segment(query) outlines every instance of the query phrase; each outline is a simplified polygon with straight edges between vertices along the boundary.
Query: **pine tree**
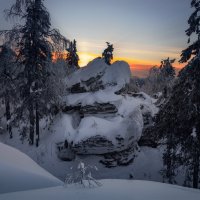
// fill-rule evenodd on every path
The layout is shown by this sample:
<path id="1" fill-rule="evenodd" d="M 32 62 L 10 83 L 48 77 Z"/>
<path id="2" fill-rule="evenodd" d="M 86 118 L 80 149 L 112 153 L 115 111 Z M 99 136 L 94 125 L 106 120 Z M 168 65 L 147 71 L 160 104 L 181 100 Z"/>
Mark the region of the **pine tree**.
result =
<path id="1" fill-rule="evenodd" d="M 182 51 L 180 63 L 184 63 L 191 59 L 192 56 L 199 56 L 200 40 L 200 31 L 199 27 L 200 21 L 199 13 L 200 9 L 200 0 L 192 0 L 191 5 L 191 7 L 195 9 L 195 10 L 190 17 L 188 21 L 189 27 L 186 31 L 186 35 L 189 37 L 188 42 L 189 44 L 191 41 L 190 39 L 193 34 L 196 34 L 197 38 L 197 40 L 187 48 L 186 49 Z"/>
<path id="2" fill-rule="evenodd" d="M 24 115 L 27 115 L 27 110 L 29 114 L 29 127 L 30 131 L 29 136 L 29 142 L 31 145 L 34 144 L 34 137 L 36 132 L 36 147 L 39 143 L 39 123 L 40 119 L 44 114 L 48 114 L 49 106 L 51 99 L 45 98 L 48 92 L 47 90 L 46 81 L 50 73 L 47 66 L 51 59 L 51 54 L 53 50 L 57 51 L 67 46 L 68 42 L 56 29 L 51 30 L 50 16 L 43 3 L 43 0 L 16 0 L 15 4 L 7 12 L 8 17 L 20 17 L 24 23 L 24 25 L 16 25 L 12 30 L 8 31 L 1 31 L 0 34 L 4 36 L 10 41 L 14 43 L 18 52 L 18 61 L 22 69 L 18 79 L 20 91 L 21 101 L 21 106 L 17 110 L 17 115 L 16 119 L 25 119 Z"/>
<path id="3" fill-rule="evenodd" d="M 76 40 L 72 41 L 74 42 L 70 42 L 69 48 L 67 48 L 67 52 L 68 51 L 66 60 L 68 64 L 70 67 L 74 67 L 79 68 L 78 61 L 79 61 L 79 57 L 77 53 Z"/>
<path id="4" fill-rule="evenodd" d="M 35 0 L 29 4 L 26 11 L 27 13 L 25 25 L 22 31 L 23 36 L 19 44 L 20 48 L 19 56 L 22 64 L 25 66 L 23 74 L 24 74 L 24 83 L 22 87 L 23 95 L 23 103 L 27 102 L 29 112 L 30 130 L 30 134 L 29 138 L 30 140 L 30 144 L 34 144 L 34 133 L 36 129 L 37 140 L 36 138 L 36 145 L 38 145 L 39 139 L 39 107 L 41 103 L 42 105 L 42 100 L 43 90 L 45 90 L 45 80 L 48 75 L 46 67 L 46 62 L 50 59 L 51 55 L 51 51 L 48 44 L 47 39 L 50 28 L 50 21 L 49 14 L 43 4 L 41 0 Z"/>
<path id="5" fill-rule="evenodd" d="M 190 17 L 188 21 L 189 27 L 186 31 L 186 33 L 189 38 L 187 43 L 191 43 L 190 38 L 193 34 L 196 34 L 197 39 L 194 43 L 184 50 L 182 51 L 181 58 L 180 62 L 186 62 L 190 60 L 194 56 L 192 60 L 185 69 L 185 73 L 188 72 L 188 92 L 190 96 L 190 103 L 193 109 L 191 110 L 190 117 L 193 121 L 190 127 L 190 134 L 185 142 L 184 150 L 186 155 L 190 155 L 186 158 L 189 161 L 188 164 L 192 170 L 192 175 L 193 187 L 197 189 L 200 179 L 200 91 L 200 77 L 199 79 L 200 71 L 200 15 L 199 17 L 200 11 L 200 0 L 192 0 L 191 7 L 195 10 Z"/>
<path id="6" fill-rule="evenodd" d="M 169 94 L 170 94 L 172 86 L 173 86 L 175 78 L 175 69 L 172 65 L 175 61 L 175 59 L 171 60 L 168 58 L 163 60 L 162 59 L 160 67 L 154 66 L 151 68 L 150 68 L 148 77 L 146 78 L 145 83 L 142 88 L 145 92 L 151 95 L 154 95 L 155 93 L 162 92 L 164 99 L 167 99 Z"/>
<path id="7" fill-rule="evenodd" d="M 168 58 L 166 59 L 161 61 L 160 72 L 160 79 L 163 84 L 164 82 L 163 86 L 162 91 L 163 89 L 163 97 L 166 98 L 167 98 L 169 94 L 171 91 L 171 89 L 173 85 L 175 76 L 176 76 L 175 69 L 172 65 L 175 61 L 175 59 L 171 60 Z"/>
<path id="8" fill-rule="evenodd" d="M 169 58 L 162 60 L 161 63 L 160 69 L 162 76 L 166 79 L 173 79 L 175 77 L 176 73 L 175 74 L 175 69 L 172 65 L 175 61 L 175 59 L 170 60 Z"/>
<path id="9" fill-rule="evenodd" d="M 113 60 L 113 52 L 114 50 L 113 45 L 108 42 L 106 42 L 107 44 L 107 48 L 103 51 L 102 56 L 104 59 L 106 64 L 111 65 L 111 61 Z"/>
<path id="10" fill-rule="evenodd" d="M 15 64 L 14 65 L 15 61 L 16 55 L 12 49 L 10 48 L 8 44 L 3 44 L 5 45 L 0 46 L 1 51 L 0 52 L 0 87 L 2 88 L 0 91 L 0 98 L 4 99 L 6 111 L 5 116 L 6 114 L 7 126 L 7 130 L 11 138 L 14 136 L 12 136 L 11 117 L 11 102 L 13 102 L 13 99 L 16 98 L 16 93 L 15 88 L 16 90 L 14 79 L 16 75 Z"/>
<path id="11" fill-rule="evenodd" d="M 182 53 L 180 62 L 184 62 L 189 61 L 193 54 L 194 57 L 185 68 L 182 69 L 179 74 L 176 83 L 173 88 L 172 93 L 168 101 L 161 109 L 156 117 L 156 121 L 155 125 L 152 129 L 153 133 L 157 136 L 158 140 L 162 140 L 166 145 L 166 150 L 163 156 L 164 160 L 164 165 L 166 168 L 166 174 L 170 175 L 168 176 L 169 180 L 172 180 L 174 175 L 172 172 L 180 166 L 184 166 L 187 172 L 190 171 L 187 175 L 191 179 L 193 188 L 198 188 L 200 177 L 200 91 L 200 75 L 199 40 L 199 8 L 200 3 L 196 0 L 192 0 L 191 6 L 195 8 L 195 12 L 191 16 L 188 22 L 190 27 L 186 32 L 189 37 L 194 33 L 198 34 L 198 38 L 194 45 L 190 46 L 185 50 Z"/>

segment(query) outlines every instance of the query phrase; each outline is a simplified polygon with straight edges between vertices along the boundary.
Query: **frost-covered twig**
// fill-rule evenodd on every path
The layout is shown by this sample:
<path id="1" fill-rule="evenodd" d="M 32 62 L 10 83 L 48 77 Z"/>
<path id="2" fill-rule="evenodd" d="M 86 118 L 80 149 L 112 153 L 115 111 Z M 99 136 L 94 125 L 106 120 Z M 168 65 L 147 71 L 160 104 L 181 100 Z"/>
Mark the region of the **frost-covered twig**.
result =
<path id="1" fill-rule="evenodd" d="M 96 166 L 87 166 L 81 161 L 80 161 L 77 167 L 78 168 L 75 168 L 76 171 L 71 173 L 67 175 L 65 181 L 65 185 L 69 185 L 73 184 L 82 186 L 83 187 L 87 187 L 91 188 L 96 187 L 100 187 L 102 184 L 94 178 L 93 178 L 90 170 L 93 169 L 98 170 Z M 72 167 L 71 169 L 73 169 Z"/>

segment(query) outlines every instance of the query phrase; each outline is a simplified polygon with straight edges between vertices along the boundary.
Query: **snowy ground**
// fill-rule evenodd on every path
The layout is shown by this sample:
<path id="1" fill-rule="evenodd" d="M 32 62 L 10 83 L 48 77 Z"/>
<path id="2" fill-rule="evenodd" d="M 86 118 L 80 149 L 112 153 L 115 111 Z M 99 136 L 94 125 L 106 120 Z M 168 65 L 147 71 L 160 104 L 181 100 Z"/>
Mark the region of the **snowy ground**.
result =
<path id="1" fill-rule="evenodd" d="M 43 169 L 27 156 L 21 152 L 16 149 L 10 147 L 1 143 L 0 144 L 0 193 L 14 192 L 24 190 L 36 189 L 57 186 L 62 184 L 62 182 Z"/>
<path id="2" fill-rule="evenodd" d="M 1 143 L 0 144 L 0 187 L 0 200 L 20 200 L 24 199 L 35 200 L 54 200 L 56 199 L 63 200 L 67 199 L 72 200 L 103 200 L 101 199 L 109 200 L 113 199 L 118 200 L 126 199 L 127 200 L 131 199 L 142 200 L 170 200 L 174 199 L 189 200 L 198 200 L 200 196 L 200 190 L 185 188 L 178 186 L 148 181 L 109 179 L 100 180 L 101 186 L 92 188 L 85 188 L 80 185 L 66 185 L 57 179 L 40 167 L 26 155 L 17 150 Z"/>
<path id="3" fill-rule="evenodd" d="M 41 136 L 41 143 L 39 147 L 31 146 L 26 142 L 23 145 L 19 139 L 19 133 L 16 132 L 13 139 L 9 139 L 8 134 L 0 135 L 0 141 L 11 146 L 16 148 L 25 153 L 29 156 L 37 163 L 42 167 L 61 180 L 64 180 L 66 175 L 70 172 L 70 168 L 76 166 L 81 158 L 85 164 L 97 166 L 99 170 L 93 172 L 95 178 L 100 179 L 129 179 L 129 175 L 132 174 L 134 177 L 134 179 L 159 181 L 162 182 L 162 178 L 159 172 L 162 167 L 162 151 L 159 149 L 154 149 L 146 147 L 140 149 L 133 163 L 128 166 L 122 166 L 114 168 L 107 168 L 99 162 L 102 158 L 101 156 L 79 156 L 75 161 L 69 162 L 65 162 L 60 160 L 57 156 L 55 143 L 65 139 L 65 134 L 63 130 L 70 127 L 63 118 L 63 114 L 57 117 L 54 122 L 55 126 L 53 124 L 51 131 L 47 130 Z"/>
<path id="4" fill-rule="evenodd" d="M 109 180 L 101 180 L 102 186 L 97 188 L 83 188 L 79 186 L 71 186 L 67 187 L 61 186 L 50 188 L 37 190 L 33 190 L 0 195 L 0 200 L 20 200 L 24 199 L 35 200 L 56 200 L 54 199 L 64 200 L 68 199 L 69 200 L 114 200 L 148 200 L 199 200 L 200 196 L 200 191 L 192 189 L 182 187 L 159 183 L 147 181 L 110 180 Z"/>

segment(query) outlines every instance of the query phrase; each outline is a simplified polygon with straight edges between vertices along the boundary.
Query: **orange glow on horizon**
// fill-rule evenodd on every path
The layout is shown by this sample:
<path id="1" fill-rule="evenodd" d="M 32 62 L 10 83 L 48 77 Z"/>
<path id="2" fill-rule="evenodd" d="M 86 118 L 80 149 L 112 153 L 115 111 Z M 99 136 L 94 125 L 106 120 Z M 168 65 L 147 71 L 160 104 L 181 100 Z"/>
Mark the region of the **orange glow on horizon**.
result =
<path id="1" fill-rule="evenodd" d="M 122 60 L 128 63 L 129 64 L 131 69 L 138 68 L 137 66 L 144 66 L 145 68 L 149 68 L 151 65 L 151 67 L 156 65 L 160 65 L 158 63 L 154 64 L 146 61 L 130 59 L 131 58 L 119 57 L 114 57 L 113 62 L 117 61 Z M 102 57 L 100 56 L 102 55 L 96 54 L 85 52 L 79 52 L 78 54 L 80 59 L 79 64 L 82 67 L 86 66 L 89 62 L 98 57 Z"/>
<path id="2" fill-rule="evenodd" d="M 160 62 L 156 61 L 154 63 L 142 60 L 133 59 L 124 57 L 114 57 L 113 62 L 120 60 L 126 61 L 130 66 L 130 68 L 133 74 L 137 75 L 138 73 L 142 76 L 141 74 L 144 74 L 145 77 L 147 73 L 151 67 L 156 66 L 160 66 Z M 78 53 L 79 57 L 79 66 L 82 67 L 86 66 L 89 62 L 98 57 L 101 57 L 101 55 L 87 52 L 80 52 Z M 59 53 L 55 52 L 52 55 L 52 59 L 54 63 L 58 58 L 65 59 L 66 59 L 67 53 L 68 52 Z M 178 70 L 182 69 L 186 64 L 180 64 L 176 62 L 174 65 L 174 67 Z"/>

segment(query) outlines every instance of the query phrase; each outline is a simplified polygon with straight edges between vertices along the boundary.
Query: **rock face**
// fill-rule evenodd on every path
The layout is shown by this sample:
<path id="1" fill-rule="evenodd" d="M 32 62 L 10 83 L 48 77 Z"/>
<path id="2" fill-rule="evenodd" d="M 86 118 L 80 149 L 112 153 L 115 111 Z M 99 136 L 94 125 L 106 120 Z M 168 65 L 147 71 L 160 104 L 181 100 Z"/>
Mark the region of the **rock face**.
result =
<path id="1" fill-rule="evenodd" d="M 83 106 L 79 105 L 73 106 L 65 106 L 63 110 L 66 113 L 70 113 L 76 111 L 77 111 L 83 116 L 89 115 L 104 114 L 112 114 L 117 113 L 118 110 L 117 109 L 115 105 L 108 103 L 94 103 L 93 105 L 89 105 Z"/>
<path id="2" fill-rule="evenodd" d="M 133 145 L 128 145 L 130 146 L 126 149 L 122 151 L 118 152 L 108 153 L 103 155 L 103 157 L 100 161 L 100 163 L 104 164 L 107 168 L 110 168 L 118 166 L 126 166 L 133 162 L 135 157 L 136 157 L 136 151 L 138 150 L 137 145 L 136 147 L 134 143 Z"/>
<path id="3" fill-rule="evenodd" d="M 114 151 L 113 150 L 115 147 L 113 143 L 105 137 L 104 136 L 96 135 L 97 136 L 88 137 L 90 138 L 81 141 L 75 144 L 73 148 L 77 154 L 104 154 L 110 151 Z"/>
<path id="4" fill-rule="evenodd" d="M 69 118 L 71 123 L 76 125 L 70 125 L 70 130 L 66 130 L 66 132 L 70 132 L 65 138 L 67 141 L 72 143 L 70 150 L 76 154 L 99 155 L 105 155 L 101 162 L 108 167 L 113 167 L 117 165 L 125 165 L 133 161 L 138 146 L 138 142 L 141 136 L 144 124 L 147 124 L 151 119 L 151 117 L 156 111 L 154 104 L 154 100 L 144 93 L 129 93 L 128 88 L 131 76 L 130 67 L 126 62 L 119 61 L 109 66 L 101 59 L 95 59 L 85 67 L 74 72 L 66 81 L 68 93 L 64 99 L 63 112 L 70 117 L 66 118 L 66 124 L 69 124 Z M 71 159 L 69 152 L 63 142 L 61 146 L 59 154 L 62 160 L 66 160 Z M 72 116 L 76 113 L 75 117 Z"/>

